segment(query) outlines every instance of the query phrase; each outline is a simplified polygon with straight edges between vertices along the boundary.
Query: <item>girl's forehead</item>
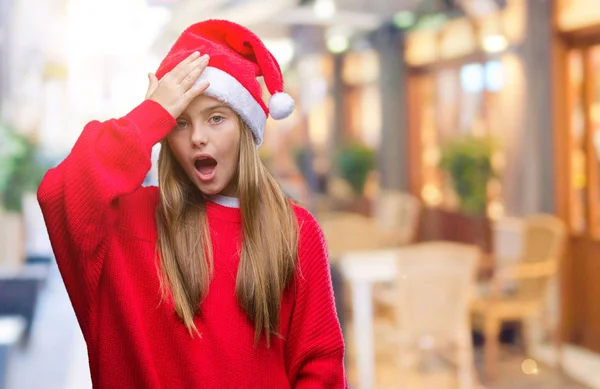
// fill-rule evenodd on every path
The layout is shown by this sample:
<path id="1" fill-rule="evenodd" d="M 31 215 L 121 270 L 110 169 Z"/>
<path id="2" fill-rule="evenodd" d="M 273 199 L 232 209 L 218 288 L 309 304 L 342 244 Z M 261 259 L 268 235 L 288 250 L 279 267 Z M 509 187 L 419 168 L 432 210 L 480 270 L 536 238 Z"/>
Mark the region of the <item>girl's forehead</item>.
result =
<path id="1" fill-rule="evenodd" d="M 217 109 L 234 112 L 229 106 L 229 105 L 213 97 L 203 94 L 201 94 L 194 99 L 186 108 L 183 114 L 187 114 L 191 116 L 201 115 L 202 114 Z"/>

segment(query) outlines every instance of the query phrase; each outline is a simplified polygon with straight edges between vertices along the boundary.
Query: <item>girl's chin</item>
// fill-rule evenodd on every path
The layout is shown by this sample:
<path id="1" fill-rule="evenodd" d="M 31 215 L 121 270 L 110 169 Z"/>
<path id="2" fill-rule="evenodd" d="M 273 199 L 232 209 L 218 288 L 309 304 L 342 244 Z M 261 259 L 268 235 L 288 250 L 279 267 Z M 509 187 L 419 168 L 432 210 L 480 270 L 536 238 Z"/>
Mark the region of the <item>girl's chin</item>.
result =
<path id="1" fill-rule="evenodd" d="M 198 188 L 202 193 L 203 194 L 207 196 L 212 196 L 220 194 L 220 192 L 224 189 L 215 185 L 206 185 L 198 184 L 197 186 Z"/>

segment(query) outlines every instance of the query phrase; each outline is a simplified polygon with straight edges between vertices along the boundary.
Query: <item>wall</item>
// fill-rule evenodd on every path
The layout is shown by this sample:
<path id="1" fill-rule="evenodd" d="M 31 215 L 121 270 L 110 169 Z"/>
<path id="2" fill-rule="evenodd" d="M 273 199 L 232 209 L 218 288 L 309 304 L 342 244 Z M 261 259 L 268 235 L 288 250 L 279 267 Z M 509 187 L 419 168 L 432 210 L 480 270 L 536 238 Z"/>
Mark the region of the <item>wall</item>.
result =
<path id="1" fill-rule="evenodd" d="M 557 21 L 558 28 L 563 31 L 572 31 L 600 24 L 600 5 L 597 0 L 556 0 L 558 14 Z"/>

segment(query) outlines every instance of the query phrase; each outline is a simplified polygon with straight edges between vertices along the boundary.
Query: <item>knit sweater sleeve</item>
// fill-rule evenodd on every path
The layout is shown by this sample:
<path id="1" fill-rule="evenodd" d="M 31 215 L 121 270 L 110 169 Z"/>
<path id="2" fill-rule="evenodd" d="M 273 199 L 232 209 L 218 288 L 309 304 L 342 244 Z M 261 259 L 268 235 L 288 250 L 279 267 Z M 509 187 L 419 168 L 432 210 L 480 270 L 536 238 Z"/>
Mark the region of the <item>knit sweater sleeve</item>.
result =
<path id="1" fill-rule="evenodd" d="M 153 146 L 168 134 L 175 124 L 175 120 L 160 104 L 147 99 L 122 118 L 109 120 L 104 122 L 92 121 L 86 125 L 68 156 L 57 166 L 46 173 L 38 189 L 38 197 L 57 263 L 81 324 L 84 328 L 99 279 L 110 236 L 118 213 L 119 197 L 133 192 L 140 187 L 151 166 L 151 151 Z"/>
<path id="2" fill-rule="evenodd" d="M 344 366 L 344 344 L 341 329 L 336 311 L 326 245 L 322 231 L 313 216 L 301 209 L 299 213 L 300 231 L 299 251 L 298 256 L 299 264 L 296 280 L 296 297 L 286 349 L 286 357 L 288 361 L 290 382 L 294 389 L 324 388 L 335 389 L 348 387 Z"/>

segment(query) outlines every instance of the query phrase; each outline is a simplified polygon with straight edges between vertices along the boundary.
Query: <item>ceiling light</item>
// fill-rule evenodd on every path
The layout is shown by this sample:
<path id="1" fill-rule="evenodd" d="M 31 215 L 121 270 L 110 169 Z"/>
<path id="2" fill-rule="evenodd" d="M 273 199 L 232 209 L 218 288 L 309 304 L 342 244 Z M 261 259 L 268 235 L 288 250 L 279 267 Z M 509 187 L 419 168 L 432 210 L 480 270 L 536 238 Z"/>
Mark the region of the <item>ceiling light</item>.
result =
<path id="1" fill-rule="evenodd" d="M 286 70 L 293 59 L 295 50 L 294 49 L 294 45 L 292 40 L 288 38 L 283 38 L 281 39 L 264 39 L 263 42 L 276 59 L 282 69 L 282 70 Z"/>
<path id="2" fill-rule="evenodd" d="M 333 35 L 328 37 L 326 43 L 327 48 L 331 53 L 338 54 L 345 52 L 349 48 L 350 42 L 348 37 L 343 35 Z"/>
<path id="3" fill-rule="evenodd" d="M 489 53 L 496 53 L 500 52 L 504 50 L 508 47 L 508 41 L 506 37 L 502 35 L 498 34 L 496 35 L 491 35 L 484 38 L 482 45 L 484 50 Z"/>
<path id="4" fill-rule="evenodd" d="M 334 0 L 316 0 L 314 4 L 314 10 L 315 16 L 319 19 L 328 19 L 332 18 L 335 14 L 336 10 L 336 6 Z"/>

